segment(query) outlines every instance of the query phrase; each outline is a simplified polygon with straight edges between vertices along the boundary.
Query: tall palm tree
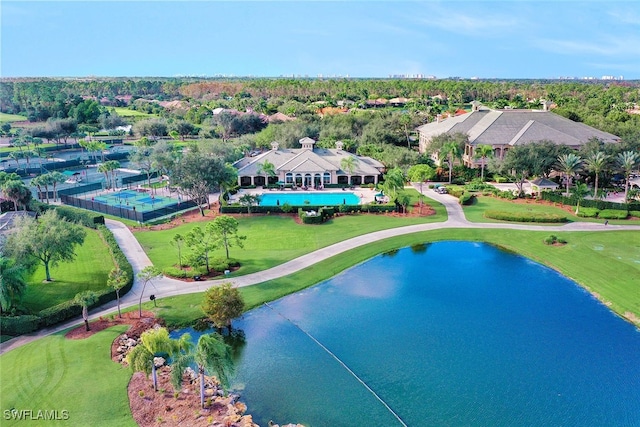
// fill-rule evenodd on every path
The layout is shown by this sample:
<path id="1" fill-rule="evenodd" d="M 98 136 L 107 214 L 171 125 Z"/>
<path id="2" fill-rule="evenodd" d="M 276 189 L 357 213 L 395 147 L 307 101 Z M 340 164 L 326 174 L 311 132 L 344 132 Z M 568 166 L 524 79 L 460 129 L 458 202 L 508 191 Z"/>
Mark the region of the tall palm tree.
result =
<path id="1" fill-rule="evenodd" d="M 460 157 L 460 150 L 459 145 L 454 141 L 452 141 L 447 143 L 443 146 L 440 154 L 445 156 L 448 160 L 449 170 L 449 183 L 452 184 L 452 173 L 453 163 L 455 159 Z"/>
<path id="2" fill-rule="evenodd" d="M 490 158 L 493 154 L 493 146 L 486 144 L 481 144 L 476 147 L 475 153 L 475 157 L 481 159 L 481 180 L 484 181 L 484 172 L 486 160 L 489 156 Z"/>
<path id="3" fill-rule="evenodd" d="M 206 373 L 214 374 L 225 391 L 229 384 L 229 377 L 233 374 L 234 368 L 231 352 L 231 348 L 225 343 L 222 336 L 216 333 L 202 335 L 199 339 L 194 351 L 181 354 L 175 360 L 172 365 L 171 380 L 175 391 L 180 390 L 182 381 L 182 375 L 185 369 L 195 362 L 197 366 L 200 379 L 200 393 L 201 407 L 205 408 L 205 400 L 204 377 Z"/>
<path id="4" fill-rule="evenodd" d="M 139 343 L 127 355 L 126 360 L 129 365 L 136 372 L 143 372 L 147 375 L 151 374 L 154 388 L 157 392 L 157 374 L 154 359 L 158 357 L 174 356 L 187 349 L 190 338 L 188 334 L 183 334 L 179 340 L 172 340 L 169 336 L 169 331 L 165 328 L 161 327 L 147 330 L 141 334 Z"/>
<path id="5" fill-rule="evenodd" d="M 636 152 L 632 151 L 626 151 L 618 154 L 616 158 L 616 162 L 619 168 L 623 173 L 625 177 L 625 184 L 624 201 L 626 204 L 627 200 L 629 187 L 630 176 L 632 172 L 640 163 L 640 154 Z"/>
<path id="6" fill-rule="evenodd" d="M 22 265 L 17 263 L 13 260 L 3 256 L 0 252 L 0 313 L 9 311 L 14 305 L 21 298 L 25 291 L 27 285 L 24 276 L 27 269 Z"/>
<path id="7" fill-rule="evenodd" d="M 358 163 L 358 159 L 355 157 L 351 155 L 346 155 L 348 156 L 343 157 L 340 162 L 341 168 L 350 175 L 352 175 L 355 170 Z"/>
<path id="8" fill-rule="evenodd" d="M 594 192 L 593 195 L 595 199 L 599 198 L 598 188 L 599 180 L 599 175 L 604 169 L 607 165 L 609 160 L 609 156 L 603 152 L 599 151 L 594 151 L 589 154 L 585 159 L 585 165 L 587 169 L 595 174 Z"/>
<path id="9" fill-rule="evenodd" d="M 257 164 L 257 174 L 264 174 L 265 178 L 265 186 L 269 185 L 268 184 L 268 178 L 271 177 L 276 176 L 276 172 L 275 165 L 266 159 L 264 162 L 260 163 Z"/>
<path id="10" fill-rule="evenodd" d="M 58 171 L 53 171 L 55 172 L 50 172 L 44 175 L 48 177 L 48 178 L 53 187 L 53 193 L 54 203 L 57 199 L 57 184 L 62 183 L 64 183 L 67 179 L 65 175 Z"/>
<path id="11" fill-rule="evenodd" d="M 582 167 L 582 158 L 574 153 L 569 153 L 560 155 L 557 160 L 557 165 L 558 171 L 562 172 L 565 176 L 566 182 L 566 195 L 569 196 L 569 190 L 571 179 Z"/>
<path id="12" fill-rule="evenodd" d="M 106 163 L 102 163 L 97 167 L 97 171 L 104 174 L 105 178 L 106 188 L 110 188 L 109 171 L 109 165 Z"/>

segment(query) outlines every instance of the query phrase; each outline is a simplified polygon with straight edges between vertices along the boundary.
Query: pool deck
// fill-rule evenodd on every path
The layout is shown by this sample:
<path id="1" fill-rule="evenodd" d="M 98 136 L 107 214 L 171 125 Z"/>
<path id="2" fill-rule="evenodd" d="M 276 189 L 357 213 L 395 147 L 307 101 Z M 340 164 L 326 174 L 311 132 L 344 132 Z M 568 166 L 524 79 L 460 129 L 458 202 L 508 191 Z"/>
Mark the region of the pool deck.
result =
<path id="1" fill-rule="evenodd" d="M 316 193 L 320 194 L 325 193 L 341 193 L 342 189 L 336 188 L 317 190 L 312 189 L 304 190 L 293 190 L 289 189 L 285 190 L 273 190 L 265 189 L 262 187 L 258 187 L 254 189 L 240 189 L 236 194 L 231 197 L 230 202 L 233 203 L 239 203 L 239 198 L 246 194 L 256 195 L 269 194 L 289 194 L 312 193 Z M 354 189 L 345 189 L 345 192 L 353 193 L 360 198 L 360 204 L 374 203 L 375 194 L 380 191 L 375 189 L 355 187 Z"/>

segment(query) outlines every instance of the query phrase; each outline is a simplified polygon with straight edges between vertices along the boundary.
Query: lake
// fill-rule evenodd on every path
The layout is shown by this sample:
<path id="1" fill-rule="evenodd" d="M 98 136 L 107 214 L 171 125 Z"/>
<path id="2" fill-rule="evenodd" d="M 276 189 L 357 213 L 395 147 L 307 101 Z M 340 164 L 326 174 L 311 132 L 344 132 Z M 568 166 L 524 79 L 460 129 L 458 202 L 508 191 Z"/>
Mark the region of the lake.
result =
<path id="1" fill-rule="evenodd" d="M 245 331 L 246 343 L 237 350 L 237 374 L 233 385 L 257 423 L 266 426 L 269 420 L 282 424 L 291 422 L 314 426 L 448 425 L 453 426 L 640 426 L 640 333 L 634 326 L 622 320 L 575 283 L 544 266 L 486 244 L 465 242 L 440 242 L 400 250 L 374 258 L 320 284 L 247 313 L 233 325 Z"/>

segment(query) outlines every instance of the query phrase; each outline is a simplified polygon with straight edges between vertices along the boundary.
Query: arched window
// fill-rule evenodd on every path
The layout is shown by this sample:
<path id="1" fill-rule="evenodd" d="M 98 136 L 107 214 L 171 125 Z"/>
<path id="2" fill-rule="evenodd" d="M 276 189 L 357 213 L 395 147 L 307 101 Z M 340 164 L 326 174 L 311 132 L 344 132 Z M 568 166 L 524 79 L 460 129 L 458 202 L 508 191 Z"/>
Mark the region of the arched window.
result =
<path id="1" fill-rule="evenodd" d="M 285 183 L 290 184 L 294 183 L 293 182 L 293 174 L 291 173 L 286 173 L 285 178 Z"/>
<path id="2" fill-rule="evenodd" d="M 326 185 L 331 183 L 331 174 L 329 172 L 325 172 L 323 175 L 323 184 Z"/>

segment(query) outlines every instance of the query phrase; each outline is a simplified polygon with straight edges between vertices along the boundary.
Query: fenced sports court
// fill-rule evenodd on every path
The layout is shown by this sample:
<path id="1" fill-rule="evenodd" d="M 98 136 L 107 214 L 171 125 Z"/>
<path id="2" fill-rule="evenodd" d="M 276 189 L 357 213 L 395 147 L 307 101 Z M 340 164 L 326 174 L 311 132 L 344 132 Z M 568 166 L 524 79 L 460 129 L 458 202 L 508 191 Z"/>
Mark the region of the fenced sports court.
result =
<path id="1" fill-rule="evenodd" d="M 152 194 L 150 190 L 145 188 L 131 189 L 125 189 L 114 191 L 103 191 L 99 192 L 94 188 L 88 188 L 85 193 L 72 195 L 60 194 L 61 201 L 65 204 L 136 221 L 145 222 L 194 208 L 198 205 L 190 200 L 183 200 L 179 195 L 175 196 Z"/>

